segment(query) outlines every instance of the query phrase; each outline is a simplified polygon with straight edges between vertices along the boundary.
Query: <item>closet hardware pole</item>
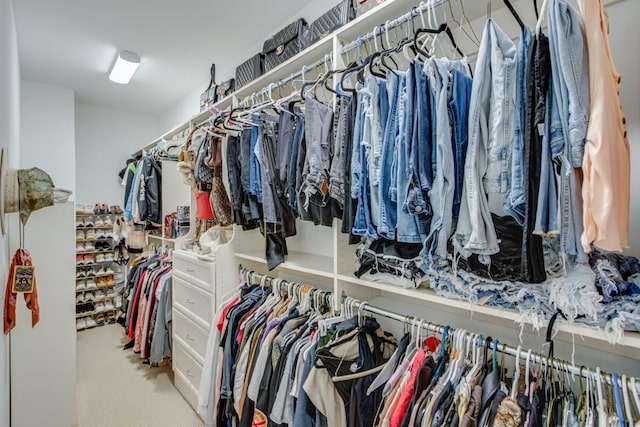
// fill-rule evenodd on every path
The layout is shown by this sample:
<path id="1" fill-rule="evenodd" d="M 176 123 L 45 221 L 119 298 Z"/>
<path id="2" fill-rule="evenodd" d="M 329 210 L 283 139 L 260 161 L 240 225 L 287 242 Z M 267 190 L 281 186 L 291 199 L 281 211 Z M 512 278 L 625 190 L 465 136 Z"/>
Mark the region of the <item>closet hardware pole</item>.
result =
<path id="1" fill-rule="evenodd" d="M 355 49 L 360 45 L 374 39 L 383 33 L 395 28 L 403 24 L 412 20 L 413 18 L 421 15 L 429 9 L 437 7 L 451 0 L 435 0 L 437 1 L 424 3 L 403 15 L 372 31 L 352 42 L 342 47 L 341 52 L 343 54 Z"/>
<path id="2" fill-rule="evenodd" d="M 349 305 L 360 311 L 365 311 L 386 317 L 403 323 L 407 322 L 408 317 L 406 316 L 373 306 L 365 302 L 354 301 Z M 592 369 L 576 366 L 567 361 L 553 358 L 551 360 L 555 369 L 568 372 L 573 375 L 588 378 L 590 374 L 592 377 L 596 374 Z M 500 344 L 498 350 L 508 355 L 515 357 L 519 356 L 521 360 L 526 360 L 528 356 L 528 352 L 508 345 Z M 532 352 L 530 360 L 535 363 L 542 364 L 549 366 L 550 362 L 549 358 L 540 354 Z M 442 334 L 444 330 L 444 326 L 423 322 L 420 325 L 429 331 L 438 334 Z M 609 384 L 613 384 L 613 375 L 601 371 L 601 378 Z M 632 388 L 631 381 L 627 380 L 626 387 Z M 448 333 L 451 334 L 455 329 L 449 328 Z"/>
<path id="3" fill-rule="evenodd" d="M 519 355 L 520 360 L 527 360 L 528 356 L 533 363 L 542 364 L 548 366 L 552 363 L 554 368 L 561 371 L 566 371 L 574 376 L 586 378 L 593 377 L 597 374 L 592 368 L 576 366 L 568 361 L 554 358 L 550 360 L 547 356 L 531 352 L 522 350 L 521 347 L 516 348 L 502 343 L 498 347 L 498 351 L 516 358 Z M 355 309 L 359 312 L 365 311 L 398 321 L 402 323 L 406 323 L 410 317 L 393 312 L 369 304 L 369 303 L 351 299 L 349 306 Z M 249 279 L 260 282 L 267 278 L 274 279 L 272 276 L 257 273 L 240 266 L 240 274 L 244 276 L 248 273 Z M 438 334 L 442 334 L 445 328 L 445 326 L 423 321 L 415 324 L 421 326 L 431 332 Z M 601 378 L 608 384 L 613 384 L 613 375 L 605 372 L 601 371 Z M 632 389 L 633 385 L 629 377 L 626 386 Z M 282 280 L 281 285 L 295 284 L 296 283 Z M 452 333 L 456 330 L 448 326 L 448 334 Z M 640 378 L 635 378 L 636 383 L 640 385 Z M 346 296 L 343 292 L 342 300 L 345 300 Z M 640 387 L 635 391 L 640 393 Z M 486 340 L 482 340 L 484 345 Z"/>
<path id="4" fill-rule="evenodd" d="M 266 86 L 259 90 L 257 90 L 250 95 L 244 97 L 242 103 L 251 98 L 259 94 L 263 91 L 269 89 L 270 86 L 272 90 L 284 86 L 295 79 L 301 76 L 307 72 L 315 69 L 320 66 L 332 61 L 333 61 L 333 53 L 329 53 L 329 54 L 315 62 L 309 65 L 303 66 L 300 70 L 293 73 L 289 76 L 282 79 L 276 82 Z"/>

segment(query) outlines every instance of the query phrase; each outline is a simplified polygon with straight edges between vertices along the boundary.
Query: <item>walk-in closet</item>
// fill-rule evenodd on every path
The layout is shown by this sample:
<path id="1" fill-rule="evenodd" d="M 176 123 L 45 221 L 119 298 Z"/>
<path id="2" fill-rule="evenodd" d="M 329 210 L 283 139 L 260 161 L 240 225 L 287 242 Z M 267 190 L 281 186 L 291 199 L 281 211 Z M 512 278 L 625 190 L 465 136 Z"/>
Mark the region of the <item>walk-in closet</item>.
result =
<path id="1" fill-rule="evenodd" d="M 622 426 L 640 426 L 640 239 L 638 173 L 640 130 L 639 0 L 319 0 L 135 2 L 0 0 L 0 275 L 5 321 L 0 347 L 0 427 L 207 427 Z"/>

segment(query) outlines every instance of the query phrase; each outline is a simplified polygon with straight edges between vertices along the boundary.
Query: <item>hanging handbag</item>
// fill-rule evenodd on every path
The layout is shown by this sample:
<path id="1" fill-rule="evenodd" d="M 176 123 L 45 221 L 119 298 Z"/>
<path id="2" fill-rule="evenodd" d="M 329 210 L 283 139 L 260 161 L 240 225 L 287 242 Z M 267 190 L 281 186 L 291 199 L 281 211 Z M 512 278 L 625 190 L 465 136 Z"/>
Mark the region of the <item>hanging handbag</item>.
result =
<path id="1" fill-rule="evenodd" d="M 262 53 L 264 54 L 265 72 L 267 72 L 299 53 L 301 49 L 300 40 L 302 33 L 307 25 L 306 21 L 301 18 L 290 24 L 265 41 Z"/>
<path id="2" fill-rule="evenodd" d="M 213 183 L 213 169 L 207 164 L 210 157 L 211 137 L 208 133 L 200 145 L 195 163 L 194 178 L 199 189 L 203 191 L 210 191 Z"/>
<path id="3" fill-rule="evenodd" d="M 356 17 L 358 17 L 372 9 L 377 6 L 385 2 L 385 0 L 354 0 L 356 3 L 355 8 L 356 6 Z"/>
<path id="4" fill-rule="evenodd" d="M 235 73 L 235 83 L 236 89 L 239 89 L 248 83 L 256 79 L 264 73 L 264 60 L 262 53 L 258 53 L 237 67 Z"/>
<path id="5" fill-rule="evenodd" d="M 301 39 L 301 48 L 304 49 L 330 34 L 338 28 L 354 19 L 356 12 L 354 4 L 354 0 L 342 0 L 340 3 L 330 9 L 304 29 Z"/>
<path id="6" fill-rule="evenodd" d="M 200 111 L 204 110 L 215 103 L 218 99 L 217 92 L 217 86 L 215 82 L 215 78 L 216 70 L 215 64 L 212 64 L 210 70 L 210 82 L 207 88 L 200 96 Z"/>
<path id="7" fill-rule="evenodd" d="M 218 225 L 225 226 L 232 224 L 233 220 L 231 209 L 231 204 L 225 187 L 222 178 L 222 140 L 219 138 L 213 138 L 211 145 L 211 157 L 208 164 L 213 170 L 213 181 L 210 196 L 211 207 Z"/>
<path id="8" fill-rule="evenodd" d="M 195 194 L 196 202 L 196 218 L 199 220 L 213 220 L 214 216 L 211 205 L 210 200 L 210 196 L 209 192 L 204 191 L 200 191 Z"/>
<path id="9" fill-rule="evenodd" d="M 228 80 L 217 85 L 217 99 L 220 100 L 228 96 L 235 91 L 235 80 L 236 79 L 232 78 Z"/>

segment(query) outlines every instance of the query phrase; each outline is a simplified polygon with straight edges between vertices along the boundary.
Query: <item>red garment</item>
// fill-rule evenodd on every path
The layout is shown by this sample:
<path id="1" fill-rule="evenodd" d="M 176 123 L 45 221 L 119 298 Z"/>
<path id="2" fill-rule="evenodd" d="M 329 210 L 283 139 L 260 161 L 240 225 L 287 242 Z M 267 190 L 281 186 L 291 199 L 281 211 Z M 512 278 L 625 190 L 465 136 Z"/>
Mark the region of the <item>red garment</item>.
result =
<path id="1" fill-rule="evenodd" d="M 17 294 L 12 292 L 14 279 L 14 269 L 15 265 L 33 266 L 32 260 L 29 252 L 25 249 L 18 249 L 13 256 L 7 280 L 5 293 L 4 316 L 4 333 L 7 334 L 16 326 L 16 316 Z M 35 274 L 33 280 L 33 293 L 24 293 L 24 297 L 26 305 L 32 312 L 32 328 L 39 322 L 39 306 L 38 301 Z"/>
<path id="2" fill-rule="evenodd" d="M 408 407 L 414 393 L 416 376 L 426 357 L 427 353 L 423 349 L 418 349 L 412 364 L 410 377 L 404 389 L 402 390 L 395 407 L 392 411 L 389 424 L 390 427 L 399 427 L 404 419 Z"/>
<path id="3" fill-rule="evenodd" d="M 146 270 L 142 272 L 132 303 L 131 315 L 130 320 L 128 332 L 128 337 L 133 340 L 135 336 L 135 326 L 137 318 L 137 313 L 136 309 L 138 308 L 141 290 L 145 282 L 148 271 Z"/>
<path id="4" fill-rule="evenodd" d="M 224 326 L 226 319 L 226 317 L 230 309 L 236 305 L 240 300 L 240 296 L 236 296 L 226 306 L 222 308 L 222 312 L 217 325 L 218 330 L 221 334 L 223 331 Z"/>

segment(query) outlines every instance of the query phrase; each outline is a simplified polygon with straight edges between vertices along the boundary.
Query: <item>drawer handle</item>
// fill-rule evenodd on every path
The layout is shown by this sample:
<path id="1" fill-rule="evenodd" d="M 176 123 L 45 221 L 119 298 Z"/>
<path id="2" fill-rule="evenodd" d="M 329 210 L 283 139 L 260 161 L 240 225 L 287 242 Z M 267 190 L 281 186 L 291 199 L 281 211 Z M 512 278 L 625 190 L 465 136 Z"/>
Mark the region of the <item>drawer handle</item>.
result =
<path id="1" fill-rule="evenodd" d="M 195 301 L 189 298 L 187 298 L 186 301 L 187 304 L 194 304 L 195 302 Z"/>
<path id="2" fill-rule="evenodd" d="M 187 271 L 190 272 L 195 272 L 195 268 L 187 268 Z"/>
<path id="3" fill-rule="evenodd" d="M 196 339 L 193 337 L 189 334 L 187 334 L 186 339 L 192 341 L 193 341 Z"/>
<path id="4" fill-rule="evenodd" d="M 187 370 L 187 376 L 191 377 L 195 377 L 195 376 L 192 372 L 191 370 Z"/>

